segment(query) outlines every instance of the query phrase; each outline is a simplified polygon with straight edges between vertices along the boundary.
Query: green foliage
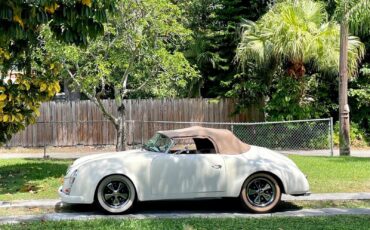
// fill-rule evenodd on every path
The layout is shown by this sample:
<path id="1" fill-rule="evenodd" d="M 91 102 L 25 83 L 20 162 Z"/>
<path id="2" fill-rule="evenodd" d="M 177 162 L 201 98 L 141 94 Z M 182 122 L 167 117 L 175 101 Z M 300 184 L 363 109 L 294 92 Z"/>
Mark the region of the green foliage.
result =
<path id="1" fill-rule="evenodd" d="M 370 141 L 369 137 L 367 137 L 365 130 L 362 129 L 357 123 L 351 122 L 350 129 L 350 136 L 351 146 L 359 147 L 363 147 L 370 146 Z M 339 122 L 336 122 L 335 126 L 334 127 L 334 138 L 333 136 L 334 143 L 335 145 L 339 145 Z"/>
<path id="2" fill-rule="evenodd" d="M 0 131 L 0 145 L 11 139 L 12 135 L 23 129 L 28 125 L 33 123 L 39 114 L 38 109 L 41 102 L 49 100 L 60 90 L 58 79 L 60 69 L 58 64 L 52 61 L 41 52 L 40 32 L 43 25 L 48 24 L 54 37 L 61 41 L 69 43 L 86 45 L 88 37 L 93 38 L 103 32 L 102 22 L 106 21 L 107 10 L 114 11 L 115 1 L 111 0 L 68 0 L 18 1 L 10 1 L 6 0 L 0 2 Z M 16 72 L 15 81 L 6 80 L 7 75 L 11 73 Z"/>
<path id="3" fill-rule="evenodd" d="M 360 71 L 359 77 L 354 79 L 350 82 L 349 98 L 349 102 L 351 110 L 351 120 L 360 125 L 365 129 L 367 133 L 370 133 L 370 70 L 367 63 Z"/>
<path id="4" fill-rule="evenodd" d="M 332 111 L 338 109 L 333 100 L 337 97 L 337 93 L 331 94 L 330 90 L 333 86 L 333 81 L 336 81 L 332 77 L 319 74 L 313 74 L 311 75 L 306 75 L 298 80 L 294 79 L 289 76 L 285 76 L 275 77 L 272 82 L 270 90 L 268 93 L 269 99 L 266 103 L 265 112 L 266 110 L 267 119 L 277 121 L 282 120 L 313 119 L 311 118 L 329 117 Z"/>
<path id="5" fill-rule="evenodd" d="M 242 74 L 235 76 L 233 89 L 228 92 L 228 96 L 242 97 L 240 107 L 245 107 L 252 103 L 258 103 L 264 107 L 269 120 L 285 120 L 315 118 L 323 116 L 329 116 L 337 109 L 336 102 L 337 95 L 334 94 L 336 86 L 334 76 L 338 75 L 339 63 L 339 37 L 340 31 L 338 23 L 329 20 L 325 9 L 326 5 L 320 2 L 308 0 L 284 0 L 277 3 L 264 15 L 257 22 L 245 21 L 241 40 L 237 48 L 236 57 L 240 64 Z M 364 46 L 357 37 L 352 36 L 349 40 L 349 63 L 348 67 L 353 77 L 357 72 L 358 63 L 364 55 Z"/>
<path id="6" fill-rule="evenodd" d="M 102 22 L 105 22 L 107 17 L 107 10 L 113 11 L 115 6 L 113 0 L 63 0 L 21 1 L 22 0 L 12 1 L 6 0 L 0 2 L 0 43 L 2 48 L 7 48 L 12 51 L 16 51 L 17 47 L 21 52 L 22 44 L 26 46 L 29 41 L 33 45 L 39 34 L 39 26 L 45 24 L 49 23 L 55 37 L 59 40 L 70 43 L 81 44 L 87 44 L 87 37 L 95 37 L 103 32 Z"/>
<path id="7" fill-rule="evenodd" d="M 316 2 L 311 0 L 301 0 L 297 1 L 287 0 L 280 3 L 275 4 L 264 16 L 255 23 L 251 21 L 245 22 L 241 41 L 237 49 L 237 53 L 236 57 L 244 68 L 247 68 L 246 63 L 251 62 L 263 67 L 270 62 L 277 62 L 282 64 L 289 75 L 296 78 L 303 76 L 306 72 L 306 68 L 310 67 L 321 72 L 337 73 L 339 68 L 339 36 L 340 32 L 338 24 L 327 20 L 328 16 L 325 10 L 325 5 L 320 2 Z M 349 37 L 349 69 L 351 73 L 356 73 L 358 62 L 364 55 L 364 46 L 357 37 Z"/>
<path id="8" fill-rule="evenodd" d="M 12 135 L 24 129 L 26 126 L 35 122 L 35 117 L 40 114 L 38 109 L 41 103 L 41 102 L 49 100 L 60 90 L 59 82 L 54 79 L 31 78 L 26 78 L 18 74 L 15 83 L 10 80 L 5 82 L 4 80 L 0 81 L 0 145 L 11 139 Z"/>
<path id="9" fill-rule="evenodd" d="M 118 6 L 118 13 L 110 18 L 105 25 L 105 31 L 104 35 L 91 42 L 86 49 L 58 44 L 50 35 L 50 30 L 46 28 L 43 33 L 46 41 L 45 49 L 48 54 L 55 62 L 62 63 L 65 77 L 73 79 L 73 85 L 81 91 L 94 97 L 114 97 L 118 102 L 127 97 L 172 97 L 183 96 L 187 89 L 188 81 L 198 76 L 197 72 L 193 69 L 179 50 L 189 38 L 191 32 L 181 24 L 182 16 L 180 9 L 168 0 L 147 0 L 143 1 L 119 1 Z M 109 95 L 109 88 L 114 92 Z M 103 89 L 100 93 L 97 89 Z"/>
<path id="10" fill-rule="evenodd" d="M 217 97 L 219 96 L 224 97 L 226 92 L 232 88 L 230 82 L 237 71 L 237 67 L 234 62 L 235 50 L 238 40 L 239 24 L 243 18 L 254 20 L 258 19 L 266 10 L 269 1 L 251 0 L 247 1 L 241 0 L 194 0 L 190 1 L 179 1 L 179 5 L 183 7 L 188 19 L 188 26 L 193 32 L 193 39 L 187 47 L 185 54 L 192 64 L 196 65 L 200 71 L 202 78 L 193 83 L 192 91 L 189 96 Z"/>
<path id="11" fill-rule="evenodd" d="M 368 35 L 370 34 L 368 29 L 370 25 L 370 0 L 335 0 L 335 8 L 334 17 L 337 21 L 347 23 L 352 33 L 359 35 Z"/>

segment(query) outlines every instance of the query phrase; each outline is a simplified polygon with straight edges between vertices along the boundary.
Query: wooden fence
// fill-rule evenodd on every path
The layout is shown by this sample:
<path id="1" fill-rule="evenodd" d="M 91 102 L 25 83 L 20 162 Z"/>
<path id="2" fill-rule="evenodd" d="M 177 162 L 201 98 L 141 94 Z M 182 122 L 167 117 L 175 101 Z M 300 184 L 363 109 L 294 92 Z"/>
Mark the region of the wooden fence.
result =
<path id="1" fill-rule="evenodd" d="M 96 105 L 89 101 L 80 101 L 54 102 L 55 101 L 42 104 L 39 117 L 36 124 L 28 127 L 23 131 L 14 136 L 6 145 L 11 146 L 35 147 L 47 145 L 49 146 L 104 145 L 114 145 L 116 141 L 116 132 L 114 127 L 102 114 Z M 174 124 L 165 126 L 158 123 L 150 123 L 150 121 L 175 121 L 198 122 L 238 122 L 259 121 L 263 120 L 263 114 L 259 109 L 252 107 L 246 112 L 233 116 L 231 115 L 235 108 L 235 101 L 231 99 L 224 99 L 217 102 L 207 99 L 166 99 L 160 100 L 147 99 L 143 100 L 127 100 L 124 102 L 126 107 L 126 119 L 129 120 L 127 124 L 128 142 L 132 144 L 148 139 L 153 133 L 159 129 L 165 129 L 182 128 Z M 113 100 L 105 100 L 103 103 L 109 112 L 117 113 L 116 106 Z"/>

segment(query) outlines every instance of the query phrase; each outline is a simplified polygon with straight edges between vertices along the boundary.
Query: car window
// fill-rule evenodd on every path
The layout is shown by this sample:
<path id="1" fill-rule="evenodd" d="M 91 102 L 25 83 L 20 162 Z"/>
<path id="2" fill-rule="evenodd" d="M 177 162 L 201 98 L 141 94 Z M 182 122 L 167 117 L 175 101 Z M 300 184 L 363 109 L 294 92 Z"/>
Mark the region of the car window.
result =
<path id="1" fill-rule="evenodd" d="M 196 147 L 194 142 L 192 138 L 176 138 L 174 139 L 173 140 L 173 144 L 170 149 L 169 152 L 171 154 L 195 154 L 196 152 Z"/>
<path id="2" fill-rule="evenodd" d="M 171 154 L 209 154 L 216 153 L 215 148 L 212 142 L 207 138 L 175 138 L 177 139 L 173 139 L 173 144 L 169 150 L 170 155 Z"/>
<path id="3" fill-rule="evenodd" d="M 151 139 L 147 141 L 147 143 L 143 145 L 143 148 L 146 150 L 154 152 L 166 152 L 169 147 L 171 146 L 172 142 L 169 138 L 162 134 L 156 133 Z"/>
<path id="4" fill-rule="evenodd" d="M 195 138 L 193 139 L 197 149 L 197 152 L 201 154 L 209 154 L 216 153 L 216 149 L 213 143 L 210 139 L 206 138 Z"/>

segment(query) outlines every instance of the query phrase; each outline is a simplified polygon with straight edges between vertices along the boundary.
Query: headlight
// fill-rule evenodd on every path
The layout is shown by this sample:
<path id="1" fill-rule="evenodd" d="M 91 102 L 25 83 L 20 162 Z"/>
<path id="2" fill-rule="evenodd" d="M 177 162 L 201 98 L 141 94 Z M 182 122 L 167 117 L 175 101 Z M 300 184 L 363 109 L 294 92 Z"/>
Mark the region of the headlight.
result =
<path id="1" fill-rule="evenodd" d="M 68 180 L 69 181 L 65 181 L 63 187 L 63 192 L 68 195 L 70 194 L 72 186 L 78 174 L 78 170 L 75 170 L 68 179 L 68 177 L 64 178 Z"/>
<path id="2" fill-rule="evenodd" d="M 67 170 L 66 175 L 68 175 L 68 174 L 72 168 L 72 164 L 71 166 L 70 164 Z"/>
<path id="3" fill-rule="evenodd" d="M 78 174 L 78 170 L 75 170 L 71 175 L 69 179 L 69 182 L 71 188 Z"/>

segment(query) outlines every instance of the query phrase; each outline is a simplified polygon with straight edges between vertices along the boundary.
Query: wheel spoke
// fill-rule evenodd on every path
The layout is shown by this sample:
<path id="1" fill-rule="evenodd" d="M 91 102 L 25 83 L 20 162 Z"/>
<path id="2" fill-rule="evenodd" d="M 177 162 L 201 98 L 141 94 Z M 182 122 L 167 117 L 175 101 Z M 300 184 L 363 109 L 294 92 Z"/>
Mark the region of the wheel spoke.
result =
<path id="1" fill-rule="evenodd" d="M 125 200 L 127 200 L 129 196 L 129 194 L 127 193 L 118 193 L 117 196 L 123 198 Z"/>
<path id="2" fill-rule="evenodd" d="M 258 194 L 254 200 L 253 202 L 256 204 L 260 204 L 261 202 L 260 195 Z"/>
<path id="3" fill-rule="evenodd" d="M 113 193 L 115 191 L 114 187 L 112 183 L 110 183 L 105 187 L 109 188 Z"/>
<path id="4" fill-rule="evenodd" d="M 266 185 L 260 190 L 265 191 L 267 190 L 272 188 L 271 187 L 270 184 L 266 183 Z"/>
<path id="5" fill-rule="evenodd" d="M 257 189 L 260 189 L 261 188 L 260 184 L 258 180 L 257 179 L 254 183 Z"/>
<path id="6" fill-rule="evenodd" d="M 113 194 L 104 194 L 105 201 L 106 199 L 107 201 L 113 197 Z"/>
<path id="7" fill-rule="evenodd" d="M 253 195 L 257 193 L 257 191 L 258 190 L 249 188 L 248 191 L 248 195 Z"/>
<path id="8" fill-rule="evenodd" d="M 262 195 L 266 202 L 270 201 L 270 200 L 272 196 L 271 195 L 266 193 L 262 193 L 261 195 Z"/>
<path id="9" fill-rule="evenodd" d="M 118 200 L 118 196 L 114 196 L 113 206 L 114 204 L 114 206 L 118 206 L 120 203 L 119 198 Z"/>
<path id="10" fill-rule="evenodd" d="M 118 192 L 122 189 L 122 185 L 124 184 L 120 183 L 119 182 L 118 188 L 115 190 Z"/>

